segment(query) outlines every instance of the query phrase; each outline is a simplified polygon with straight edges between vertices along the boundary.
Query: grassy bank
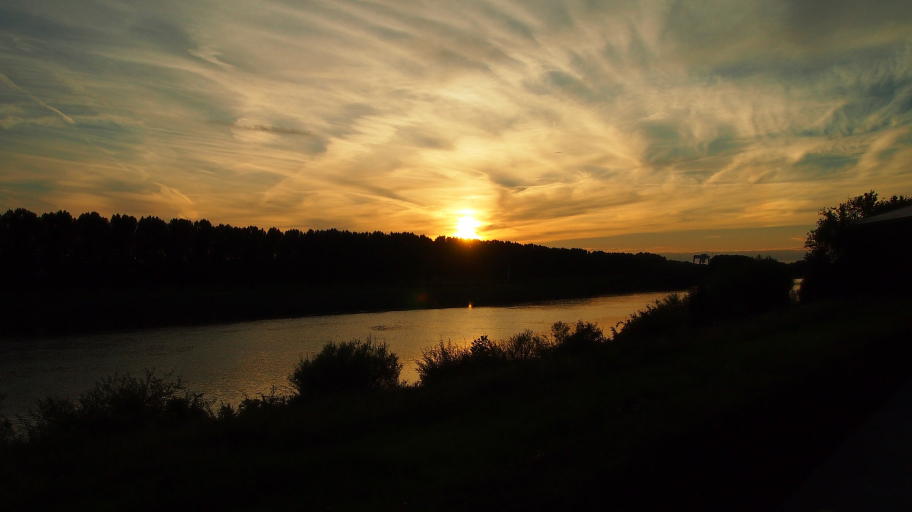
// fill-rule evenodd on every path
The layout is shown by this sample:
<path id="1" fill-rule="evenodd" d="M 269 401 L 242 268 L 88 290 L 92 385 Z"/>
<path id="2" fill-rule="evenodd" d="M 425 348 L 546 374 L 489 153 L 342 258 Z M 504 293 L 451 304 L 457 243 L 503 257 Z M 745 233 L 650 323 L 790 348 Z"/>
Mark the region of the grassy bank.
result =
<path id="1" fill-rule="evenodd" d="M 857 300 L 813 304 L 651 336 L 598 343 L 580 350 L 557 351 L 428 385 L 375 392 L 320 396 L 303 401 L 268 399 L 251 402 L 243 412 L 216 416 L 170 415 L 136 424 L 45 436 L 30 443 L 7 446 L 0 458 L 0 500 L 6 510 L 63 509 L 119 510 L 160 508 L 253 510 L 298 509 L 333 510 L 600 509 L 613 506 L 625 510 L 771 510 L 802 481 L 806 474 L 912 375 L 912 347 L 908 342 L 910 301 Z"/>

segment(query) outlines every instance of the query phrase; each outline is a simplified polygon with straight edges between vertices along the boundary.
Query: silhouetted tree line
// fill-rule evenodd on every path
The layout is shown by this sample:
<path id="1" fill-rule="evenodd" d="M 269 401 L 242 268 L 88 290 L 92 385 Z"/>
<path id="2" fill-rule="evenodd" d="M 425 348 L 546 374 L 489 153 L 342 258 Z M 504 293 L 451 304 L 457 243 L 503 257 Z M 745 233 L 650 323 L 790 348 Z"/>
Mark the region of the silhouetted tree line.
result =
<path id="1" fill-rule="evenodd" d="M 601 276 L 635 288 L 690 286 L 693 281 L 693 266 L 652 254 L 608 253 L 497 241 L 470 241 L 442 236 L 435 239 L 410 233 L 359 233 L 335 230 L 307 231 L 214 225 L 207 220 L 163 219 L 115 214 L 109 219 L 91 211 L 75 217 L 64 211 L 39 215 L 24 209 L 15 209 L 0 216 L 0 273 L 4 287 L 79 288 L 185 285 L 292 284 L 296 285 L 435 284 Z"/>
<path id="2" fill-rule="evenodd" d="M 901 196 L 893 196 L 888 199 L 879 199 L 878 194 L 872 190 L 833 207 L 821 209 L 816 228 L 809 233 L 805 245 L 809 250 L 804 261 L 805 277 L 801 287 L 801 300 L 844 295 L 896 293 L 907 294 L 912 290 L 912 266 L 909 261 L 912 250 L 912 217 L 908 217 L 858 224 L 861 220 L 886 213 L 912 205 L 912 198 Z"/>

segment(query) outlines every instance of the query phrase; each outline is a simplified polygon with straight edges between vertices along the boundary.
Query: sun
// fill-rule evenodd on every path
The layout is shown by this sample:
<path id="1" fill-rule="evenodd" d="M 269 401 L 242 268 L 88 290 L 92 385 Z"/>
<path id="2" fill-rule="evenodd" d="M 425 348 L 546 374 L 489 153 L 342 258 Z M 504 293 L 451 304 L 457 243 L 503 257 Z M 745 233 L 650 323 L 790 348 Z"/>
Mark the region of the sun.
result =
<path id="1" fill-rule="evenodd" d="M 476 229 L 481 226 L 481 222 L 470 215 L 464 215 L 457 220 L 457 232 L 452 236 L 465 239 L 480 239 L 481 237 L 476 233 Z"/>

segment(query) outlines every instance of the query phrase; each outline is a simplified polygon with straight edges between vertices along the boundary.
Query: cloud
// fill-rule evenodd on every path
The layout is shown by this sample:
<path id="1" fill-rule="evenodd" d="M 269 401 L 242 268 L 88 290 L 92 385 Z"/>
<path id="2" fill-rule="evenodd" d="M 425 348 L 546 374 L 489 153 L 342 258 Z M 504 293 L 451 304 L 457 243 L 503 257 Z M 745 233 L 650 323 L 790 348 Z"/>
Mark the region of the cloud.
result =
<path id="1" fill-rule="evenodd" d="M 278 133 L 288 135 L 293 135 L 312 136 L 313 134 L 306 130 L 294 128 L 253 123 L 239 118 L 233 125 L 235 127 L 244 130 Z"/>
<path id="2" fill-rule="evenodd" d="M 456 212 L 471 207 L 486 225 L 485 236 L 531 241 L 701 229 L 752 229 L 813 223 L 818 209 L 874 187 L 883 194 L 908 194 L 912 135 L 912 9 L 907 2 L 711 0 L 705 2 L 544 0 L 472 0 L 456 4 L 444 2 L 236 0 L 229 9 L 217 2 L 130 2 L 37 0 L 0 4 L 0 176 L 0 197 L 12 207 L 115 210 L 136 215 L 194 215 L 237 224 L 451 233 Z"/>
<path id="3" fill-rule="evenodd" d="M 816 154 L 806 154 L 796 165 L 801 168 L 808 169 L 824 175 L 839 171 L 858 163 L 858 158 L 856 157 L 838 154 L 832 154 L 818 153 Z"/>
<path id="4" fill-rule="evenodd" d="M 1 82 L 9 87 L 26 95 L 34 102 L 57 115 L 61 119 L 68 124 L 75 124 L 75 121 L 59 110 L 49 105 L 14 83 L 6 76 L 0 73 L 0 82 Z"/>
<path id="5" fill-rule="evenodd" d="M 554 240 L 548 242 L 559 247 L 582 247 L 594 250 L 633 252 L 644 251 L 663 253 L 675 251 L 688 251 L 692 253 L 713 252 L 728 252 L 733 253 L 774 249 L 781 251 L 796 251 L 799 260 L 804 251 L 803 244 L 807 237 L 808 226 L 802 225 L 761 228 L 708 230 L 687 230 L 634 233 L 606 237 Z"/>

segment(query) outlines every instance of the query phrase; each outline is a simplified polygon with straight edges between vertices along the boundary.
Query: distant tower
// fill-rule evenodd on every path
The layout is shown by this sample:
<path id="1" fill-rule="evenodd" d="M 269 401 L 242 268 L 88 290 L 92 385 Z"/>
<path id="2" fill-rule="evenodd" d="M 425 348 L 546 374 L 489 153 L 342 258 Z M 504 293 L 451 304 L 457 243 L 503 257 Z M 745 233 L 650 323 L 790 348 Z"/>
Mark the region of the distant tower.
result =
<path id="1" fill-rule="evenodd" d="M 702 254 L 694 255 L 693 258 L 693 263 L 703 264 L 707 264 L 708 262 L 711 258 L 708 254 L 704 253 Z M 699 260 L 699 262 L 696 261 Z"/>

